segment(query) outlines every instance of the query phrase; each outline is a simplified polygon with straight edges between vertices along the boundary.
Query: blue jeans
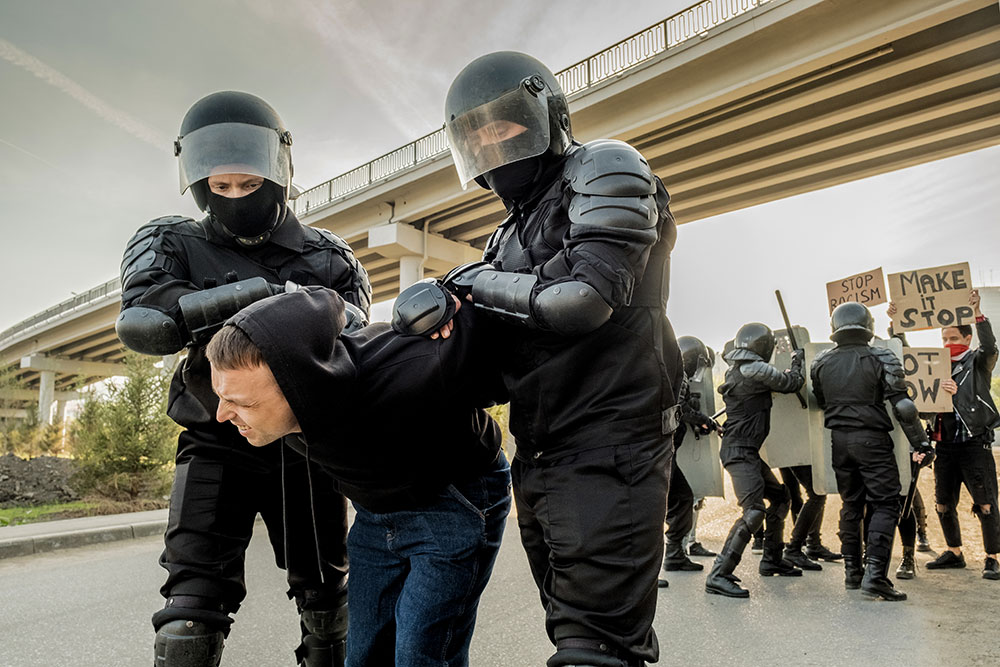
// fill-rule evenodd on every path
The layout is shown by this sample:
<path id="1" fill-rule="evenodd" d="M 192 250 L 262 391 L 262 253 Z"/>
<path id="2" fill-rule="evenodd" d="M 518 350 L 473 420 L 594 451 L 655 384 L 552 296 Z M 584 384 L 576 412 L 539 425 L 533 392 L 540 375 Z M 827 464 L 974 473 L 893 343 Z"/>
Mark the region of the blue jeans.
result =
<path id="1" fill-rule="evenodd" d="M 348 667 L 466 666 L 479 600 L 492 571 L 510 508 L 510 469 L 502 453 L 492 467 L 482 475 L 446 486 L 433 499 L 413 509 L 376 515 L 355 504 L 357 514 L 347 541 L 350 566 L 348 596 L 350 620 L 347 641 L 347 663 Z"/>

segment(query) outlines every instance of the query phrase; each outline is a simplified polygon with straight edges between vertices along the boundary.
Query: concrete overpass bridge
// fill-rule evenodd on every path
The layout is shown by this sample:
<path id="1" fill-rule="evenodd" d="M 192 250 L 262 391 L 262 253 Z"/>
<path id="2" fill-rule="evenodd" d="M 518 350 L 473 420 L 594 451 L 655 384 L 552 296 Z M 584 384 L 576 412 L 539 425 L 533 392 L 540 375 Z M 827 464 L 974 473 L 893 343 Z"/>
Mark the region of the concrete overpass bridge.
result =
<path id="1" fill-rule="evenodd" d="M 674 214 L 680 224 L 1000 143 L 1000 7 L 991 0 L 705 0 L 557 74 L 571 103 L 575 136 L 583 141 L 604 137 L 623 139 L 641 150 L 672 193 Z M 350 243 L 372 278 L 376 301 L 393 298 L 402 288 L 426 275 L 438 275 L 456 264 L 475 259 L 504 212 L 494 196 L 479 189 L 461 190 L 442 129 L 304 192 L 293 204 L 302 222 L 334 231 Z M 112 281 L 91 291 L 89 301 L 67 301 L 0 334 L 0 368 L 15 366 L 20 389 L 38 389 L 47 416 L 46 397 L 68 386 L 114 373 L 123 352 L 113 333 L 119 286 Z"/>

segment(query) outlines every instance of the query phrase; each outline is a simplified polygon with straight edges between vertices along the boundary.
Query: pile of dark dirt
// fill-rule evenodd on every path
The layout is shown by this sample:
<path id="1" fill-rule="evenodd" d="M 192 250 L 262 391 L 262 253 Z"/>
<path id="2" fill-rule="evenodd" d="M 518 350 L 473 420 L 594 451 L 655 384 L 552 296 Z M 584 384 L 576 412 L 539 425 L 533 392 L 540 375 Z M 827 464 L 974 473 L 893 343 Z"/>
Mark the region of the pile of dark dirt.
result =
<path id="1" fill-rule="evenodd" d="M 71 478 L 76 469 L 73 460 L 64 458 L 44 456 L 26 460 L 11 454 L 0 456 L 0 508 L 29 506 L 67 502 L 78 500 L 80 495 L 71 487 Z"/>

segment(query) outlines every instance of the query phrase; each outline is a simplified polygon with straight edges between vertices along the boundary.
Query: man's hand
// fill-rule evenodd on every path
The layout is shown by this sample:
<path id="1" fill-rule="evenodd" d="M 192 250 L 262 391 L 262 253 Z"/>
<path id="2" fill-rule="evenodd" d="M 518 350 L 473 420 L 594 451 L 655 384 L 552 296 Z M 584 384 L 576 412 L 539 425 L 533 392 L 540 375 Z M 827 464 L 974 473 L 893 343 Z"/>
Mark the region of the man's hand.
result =
<path id="1" fill-rule="evenodd" d="M 958 385 L 953 379 L 949 378 L 942 382 L 942 387 L 944 391 L 952 395 L 956 394 L 958 390 Z"/>
<path id="2" fill-rule="evenodd" d="M 972 289 L 970 293 L 969 304 L 973 307 L 974 311 L 974 316 L 978 318 L 982 317 L 982 313 L 980 309 L 980 304 L 981 298 L 978 289 Z"/>
<path id="3" fill-rule="evenodd" d="M 454 317 L 452 318 L 437 331 L 429 335 L 430 339 L 435 339 L 439 338 L 446 339 L 450 337 L 455 325 Z M 462 304 L 458 297 L 453 294 L 450 295 L 455 302 L 455 312 L 457 313 L 462 306 Z M 470 293 L 467 298 L 470 302 L 472 301 Z"/>
<path id="4" fill-rule="evenodd" d="M 890 301 L 887 306 L 887 313 L 890 318 L 894 316 L 897 312 L 897 308 L 894 302 Z"/>
<path id="5" fill-rule="evenodd" d="M 927 467 L 932 463 L 935 457 L 935 453 L 933 447 L 926 441 L 915 446 L 914 447 L 911 456 L 912 460 L 921 467 Z"/>

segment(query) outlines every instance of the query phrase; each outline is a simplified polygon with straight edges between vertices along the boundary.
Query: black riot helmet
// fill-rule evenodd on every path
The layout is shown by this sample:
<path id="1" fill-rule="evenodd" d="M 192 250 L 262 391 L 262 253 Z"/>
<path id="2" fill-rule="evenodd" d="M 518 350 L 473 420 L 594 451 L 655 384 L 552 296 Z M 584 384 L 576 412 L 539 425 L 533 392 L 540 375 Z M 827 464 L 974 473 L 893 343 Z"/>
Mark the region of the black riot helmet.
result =
<path id="1" fill-rule="evenodd" d="M 874 319 L 868 307 L 860 303 L 854 302 L 845 302 L 836 307 L 831 316 L 831 325 L 832 331 L 831 338 L 834 342 L 859 341 L 868 342 L 874 335 Z"/>
<path id="2" fill-rule="evenodd" d="M 758 323 L 749 323 L 742 326 L 737 333 L 734 343 L 734 348 L 726 358 L 734 360 L 755 360 L 759 358 L 769 362 L 775 346 L 775 340 L 772 330 L 764 324 Z"/>
<path id="3" fill-rule="evenodd" d="M 182 121 L 179 135 L 174 145 L 175 155 L 179 158 L 180 188 L 182 194 L 189 189 L 200 209 L 207 212 L 242 245 L 255 246 L 264 243 L 285 218 L 293 171 L 290 149 L 292 139 L 277 113 L 267 102 L 251 94 L 234 91 L 223 91 L 206 96 L 192 106 Z M 211 192 L 208 186 L 208 177 L 218 174 L 243 174 L 265 178 L 264 183 L 256 192 L 239 198 L 227 198 Z"/>
<path id="4" fill-rule="evenodd" d="M 676 339 L 681 353 L 684 371 L 689 378 L 693 377 L 699 367 L 704 367 L 711 366 L 711 361 L 708 349 L 701 340 L 693 336 L 682 336 Z"/>
<path id="5" fill-rule="evenodd" d="M 562 156 L 572 143 L 568 103 L 557 79 L 547 67 L 535 58 L 519 52 L 503 51 L 481 56 L 465 67 L 453 81 L 446 97 L 445 112 L 446 130 L 455 164 L 464 189 L 472 179 L 483 185 L 483 180 L 477 178 L 507 165 L 548 153 L 554 156 Z"/>

